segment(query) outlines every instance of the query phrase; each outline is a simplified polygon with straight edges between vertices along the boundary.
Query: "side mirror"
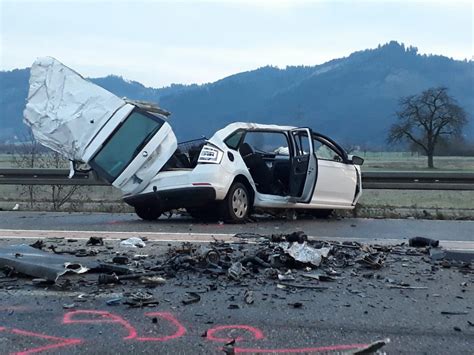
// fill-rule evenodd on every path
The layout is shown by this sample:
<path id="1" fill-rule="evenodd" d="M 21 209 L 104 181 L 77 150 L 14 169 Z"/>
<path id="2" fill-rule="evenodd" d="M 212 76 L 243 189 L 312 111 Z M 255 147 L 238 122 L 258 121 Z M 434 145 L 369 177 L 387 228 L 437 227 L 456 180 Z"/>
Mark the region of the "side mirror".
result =
<path id="1" fill-rule="evenodd" d="M 353 157 L 352 155 L 351 161 L 353 164 L 358 165 L 363 165 L 364 161 L 364 159 L 358 156 L 354 155 Z"/>

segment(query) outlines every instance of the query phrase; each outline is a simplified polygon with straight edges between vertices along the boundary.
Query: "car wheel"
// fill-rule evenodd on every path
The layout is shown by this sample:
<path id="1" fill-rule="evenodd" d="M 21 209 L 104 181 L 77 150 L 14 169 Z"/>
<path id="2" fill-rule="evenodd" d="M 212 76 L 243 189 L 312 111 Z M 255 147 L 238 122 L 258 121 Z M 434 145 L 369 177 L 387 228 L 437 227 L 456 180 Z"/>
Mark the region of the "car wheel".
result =
<path id="1" fill-rule="evenodd" d="M 320 218 L 329 218 L 334 211 L 333 209 L 313 209 L 309 210 L 309 212 L 313 217 Z"/>
<path id="2" fill-rule="evenodd" d="M 158 219 L 162 213 L 162 211 L 157 208 L 153 206 L 135 206 L 135 211 L 138 216 L 142 219 L 148 221 L 152 221 Z"/>
<path id="3" fill-rule="evenodd" d="M 250 195 L 248 190 L 246 186 L 242 183 L 236 182 L 231 186 L 225 199 L 223 202 L 224 206 L 223 205 L 224 218 L 227 222 L 236 223 L 240 223 L 244 222 L 248 215 L 251 207 Z"/>

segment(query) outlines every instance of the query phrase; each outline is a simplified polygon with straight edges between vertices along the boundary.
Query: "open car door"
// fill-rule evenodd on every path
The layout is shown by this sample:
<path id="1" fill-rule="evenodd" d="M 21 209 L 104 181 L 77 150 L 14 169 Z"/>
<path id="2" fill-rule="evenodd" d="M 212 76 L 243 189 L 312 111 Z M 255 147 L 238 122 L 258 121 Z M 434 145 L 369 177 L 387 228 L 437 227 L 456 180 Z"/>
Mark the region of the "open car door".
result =
<path id="1" fill-rule="evenodd" d="M 309 203 L 312 199 L 317 177 L 317 160 L 314 151 L 312 136 L 312 131 L 308 128 L 299 128 L 290 131 L 290 138 L 294 148 L 292 153 L 291 160 L 290 185 L 290 196 L 292 197 L 291 201 L 294 202 Z"/>
<path id="2" fill-rule="evenodd" d="M 39 59 L 31 66 L 28 99 L 23 120 L 30 126 L 35 137 L 40 143 L 59 153 L 72 162 L 88 163 L 97 174 L 127 195 L 140 192 L 165 164 L 177 148 L 177 140 L 166 119 L 169 113 L 154 105 L 122 99 L 93 83 L 53 58 L 48 57 Z"/>

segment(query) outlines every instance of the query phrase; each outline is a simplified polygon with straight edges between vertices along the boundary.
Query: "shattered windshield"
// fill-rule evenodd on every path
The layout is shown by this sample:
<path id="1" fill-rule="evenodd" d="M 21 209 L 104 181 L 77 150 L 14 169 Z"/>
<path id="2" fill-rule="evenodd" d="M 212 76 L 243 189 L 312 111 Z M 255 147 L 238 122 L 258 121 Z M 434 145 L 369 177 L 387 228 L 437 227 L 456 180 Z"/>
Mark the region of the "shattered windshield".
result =
<path id="1" fill-rule="evenodd" d="M 113 182 L 122 172 L 165 122 L 161 119 L 148 113 L 134 110 L 124 122 L 105 143 L 101 150 L 97 153 L 90 163 L 90 166 L 106 178 L 109 182 Z"/>

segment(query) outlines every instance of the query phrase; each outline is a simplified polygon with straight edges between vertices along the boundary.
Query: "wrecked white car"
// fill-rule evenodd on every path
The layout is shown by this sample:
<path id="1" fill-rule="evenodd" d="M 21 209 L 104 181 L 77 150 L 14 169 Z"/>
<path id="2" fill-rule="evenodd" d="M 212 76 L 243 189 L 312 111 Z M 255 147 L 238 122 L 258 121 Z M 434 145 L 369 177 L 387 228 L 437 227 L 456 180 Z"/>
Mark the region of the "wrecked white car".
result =
<path id="1" fill-rule="evenodd" d="M 254 208 L 265 209 L 305 209 L 319 215 L 329 214 L 333 209 L 353 209 L 362 193 L 360 167 L 364 160 L 355 156 L 348 156 L 344 149 L 331 139 L 306 128 L 248 123 L 233 123 L 215 133 L 210 139 L 190 141 L 179 145 L 167 119 L 169 113 L 153 105 L 119 98 L 85 79 L 53 58 L 41 58 L 32 65 L 28 101 L 24 114 L 25 120 L 40 143 L 62 154 L 72 162 L 86 163 L 100 176 L 122 191 L 124 201 L 134 207 L 138 216 L 146 220 L 156 220 L 163 212 L 178 208 L 186 208 L 192 216 L 202 218 L 214 216 L 233 222 L 243 222 Z"/>

